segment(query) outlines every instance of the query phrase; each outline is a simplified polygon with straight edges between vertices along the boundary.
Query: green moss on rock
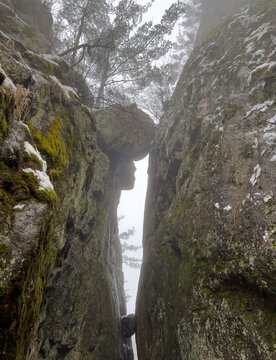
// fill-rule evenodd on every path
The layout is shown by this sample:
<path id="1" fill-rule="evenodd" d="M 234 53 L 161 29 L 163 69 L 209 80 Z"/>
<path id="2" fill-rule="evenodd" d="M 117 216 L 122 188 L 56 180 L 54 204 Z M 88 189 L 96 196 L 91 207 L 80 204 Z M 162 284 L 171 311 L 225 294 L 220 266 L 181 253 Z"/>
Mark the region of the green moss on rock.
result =
<path id="1" fill-rule="evenodd" d="M 33 198 L 39 201 L 48 203 L 52 206 L 57 202 L 57 196 L 54 190 L 39 190 L 39 181 L 37 177 L 31 172 L 16 172 L 8 168 L 7 168 L 0 174 L 0 207 L 7 212 L 11 211 L 13 206 L 17 204 L 19 201 L 26 200 Z"/>
<path id="2" fill-rule="evenodd" d="M 26 167 L 30 167 L 36 169 L 42 170 L 43 165 L 41 160 L 38 159 L 34 154 L 30 154 L 27 152 L 25 152 L 24 157 L 24 163 L 26 163 Z M 28 163 L 30 163 L 30 166 L 28 166 Z"/>
<path id="3" fill-rule="evenodd" d="M 9 200 L 9 196 L 7 192 L 0 188 L 0 211 L 5 211 L 3 212 L 10 211 L 11 209 L 11 204 Z"/>
<path id="4" fill-rule="evenodd" d="M 12 102 L 8 95 L 3 91 L 0 90 L 0 146 L 4 136 L 5 138 L 8 134 L 8 119 L 10 114 L 12 110 Z"/>
<path id="5" fill-rule="evenodd" d="M 42 57 L 33 53 L 29 52 L 25 52 L 27 53 L 24 53 L 24 57 L 29 63 L 31 67 L 44 73 L 45 74 L 54 76 L 54 64 L 48 61 Z"/>
<path id="6" fill-rule="evenodd" d="M 8 171 L 9 169 L 9 167 L 2 161 L 0 161 L 0 171 Z"/>
<path id="7" fill-rule="evenodd" d="M 59 80 L 64 81 L 65 77 L 65 73 L 64 72 L 59 65 L 54 64 L 54 63 L 49 61 L 41 56 L 28 52 L 23 53 L 23 57 L 27 60 L 31 67 L 44 73 L 48 75 L 57 77 Z M 33 36 L 36 36 L 34 32 L 31 31 L 35 29 L 33 29 L 29 27 L 25 29 L 28 32 L 32 32 L 32 37 Z"/>
<path id="8" fill-rule="evenodd" d="M 38 190 L 37 192 L 36 190 L 35 196 L 39 201 L 46 202 L 50 204 L 53 207 L 57 200 L 57 194 L 52 190 Z"/>
<path id="9" fill-rule="evenodd" d="M 48 131 L 44 135 L 30 123 L 28 123 L 31 132 L 38 147 L 47 157 L 47 159 L 51 168 L 61 169 L 68 164 L 68 159 L 66 145 L 62 137 L 63 123 L 61 118 L 58 114 L 55 119 L 49 127 Z"/>
<path id="10" fill-rule="evenodd" d="M 20 360 L 25 358 L 27 348 L 33 332 L 35 329 L 34 324 L 38 318 L 44 295 L 49 272 L 49 268 L 54 261 L 57 253 L 53 240 L 53 218 L 46 216 L 39 240 L 39 244 L 37 250 L 29 261 L 25 262 L 22 271 L 16 282 L 12 284 L 8 284 L 1 289 L 0 300 L 9 303 L 9 312 L 6 314 L 2 314 L 1 325 L 2 330 L 1 335 L 5 333 L 1 340 L 4 340 L 3 346 L 3 350 L 7 355 L 7 360 Z M 12 333 L 10 330 L 12 327 Z"/>
<path id="11" fill-rule="evenodd" d="M 218 259 L 215 265 L 217 271 L 222 272 L 224 272 L 226 270 L 226 266 L 222 261 L 221 259 Z"/>
<path id="12" fill-rule="evenodd" d="M 2 140 L 2 138 L 8 135 L 8 126 L 5 115 L 3 113 L 2 116 L 0 120 L 0 143 Z"/>
<path id="13" fill-rule="evenodd" d="M 206 288 L 202 288 L 201 290 L 201 294 L 206 296 L 208 298 L 212 296 L 212 291 L 210 289 Z"/>

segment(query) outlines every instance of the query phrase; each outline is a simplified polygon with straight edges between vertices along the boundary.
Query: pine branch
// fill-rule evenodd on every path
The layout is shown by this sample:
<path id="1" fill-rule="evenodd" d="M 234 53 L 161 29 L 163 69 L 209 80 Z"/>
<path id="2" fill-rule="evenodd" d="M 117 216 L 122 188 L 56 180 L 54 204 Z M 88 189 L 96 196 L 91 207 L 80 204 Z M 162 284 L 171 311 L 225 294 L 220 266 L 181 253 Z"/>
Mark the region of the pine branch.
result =
<path id="1" fill-rule="evenodd" d="M 113 48 L 110 43 L 103 45 L 102 45 L 97 42 L 93 44 L 86 43 L 78 45 L 68 49 L 65 51 L 57 55 L 61 57 L 62 57 L 67 55 L 72 52 L 76 51 L 80 49 L 84 49 L 101 48 L 106 48 L 113 49 Z"/>

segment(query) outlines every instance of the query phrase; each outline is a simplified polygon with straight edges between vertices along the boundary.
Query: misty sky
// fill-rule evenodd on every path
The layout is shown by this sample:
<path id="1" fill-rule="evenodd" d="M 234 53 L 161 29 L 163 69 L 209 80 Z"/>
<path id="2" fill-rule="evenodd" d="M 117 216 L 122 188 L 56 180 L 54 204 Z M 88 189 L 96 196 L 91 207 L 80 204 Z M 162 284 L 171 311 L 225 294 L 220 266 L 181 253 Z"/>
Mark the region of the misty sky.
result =
<path id="1" fill-rule="evenodd" d="M 135 176 L 136 180 L 134 189 L 131 191 L 123 191 L 118 209 L 118 216 L 124 215 L 124 219 L 119 222 L 119 231 L 122 232 L 130 228 L 135 227 L 135 236 L 129 239 L 129 243 L 138 246 L 142 246 L 143 219 L 144 211 L 144 206 L 147 184 L 147 177 L 148 157 L 143 160 L 135 163 L 136 169 Z M 124 266 L 125 288 L 128 295 L 131 296 L 127 304 L 127 310 L 129 314 L 135 312 L 135 301 L 139 276 L 139 271 L 126 266 Z M 155 0 L 148 14 L 145 15 L 144 20 L 156 22 L 160 21 L 165 9 L 166 9 L 175 1 L 171 0 Z M 128 253 L 128 256 L 134 256 L 132 257 L 142 258 L 142 250 L 137 252 Z M 138 3 L 143 4 L 148 3 L 148 0 L 139 0 Z"/>
<path id="2" fill-rule="evenodd" d="M 118 209 L 118 216 L 124 215 L 124 219 L 119 222 L 119 227 L 120 233 L 130 228 L 135 227 L 135 236 L 129 239 L 129 243 L 139 246 L 142 244 L 144 206 L 147 184 L 147 174 L 148 158 L 135 163 L 136 169 L 135 176 L 136 180 L 134 189 L 131 191 L 123 191 Z M 127 307 L 128 313 L 135 312 L 135 302 L 137 287 L 139 276 L 139 271 L 125 266 L 124 265 L 125 287 L 127 294 L 131 296 L 130 300 L 128 302 Z M 172 0 L 155 0 L 149 12 L 144 19 L 146 20 L 151 20 L 155 22 L 159 21 L 165 9 L 169 7 L 174 1 Z M 134 256 L 132 257 L 142 258 L 142 250 L 137 252 L 128 253 L 128 256 Z M 148 0 L 140 0 L 139 3 L 144 4 L 148 2 Z"/>
<path id="3" fill-rule="evenodd" d="M 136 179 L 134 189 L 130 191 L 123 191 L 121 197 L 118 209 L 118 216 L 124 215 L 124 219 L 119 222 L 119 231 L 123 232 L 130 228 L 135 227 L 135 235 L 128 240 L 131 245 L 142 246 L 144 208 L 147 185 L 147 179 L 148 157 L 138 162 L 135 162 L 136 169 L 135 176 Z M 123 264 L 123 268 L 125 283 L 125 290 L 127 295 L 130 296 L 127 303 L 127 313 L 135 313 L 135 304 L 140 271 L 140 270 L 131 268 Z M 149 13 L 144 16 L 144 21 L 152 21 L 155 23 L 160 20 L 165 9 L 166 9 L 175 1 L 171 0 L 155 0 L 155 2 L 150 9 Z M 136 252 L 128 252 L 127 256 L 136 257 L 142 259 L 142 249 Z M 148 2 L 148 0 L 140 0 L 139 3 L 144 4 Z M 137 359 L 136 349 L 134 345 L 134 357 Z"/>

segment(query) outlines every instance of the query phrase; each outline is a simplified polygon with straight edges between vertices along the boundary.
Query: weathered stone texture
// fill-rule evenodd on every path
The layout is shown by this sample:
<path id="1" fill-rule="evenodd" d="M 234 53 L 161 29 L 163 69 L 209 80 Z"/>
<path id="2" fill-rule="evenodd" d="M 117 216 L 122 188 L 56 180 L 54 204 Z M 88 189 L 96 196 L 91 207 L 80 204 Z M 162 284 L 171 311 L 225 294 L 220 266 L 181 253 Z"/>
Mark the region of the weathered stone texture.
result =
<path id="1" fill-rule="evenodd" d="M 125 313 L 125 301 L 123 288 L 122 257 L 117 224 L 117 208 L 121 189 L 133 188 L 135 167 L 132 161 L 146 153 L 152 136 L 136 149 L 135 140 L 132 146 L 128 143 L 129 155 L 126 160 L 125 154 L 118 147 L 115 160 L 97 144 L 96 121 L 90 108 L 84 106 L 75 90 L 64 85 L 69 85 L 73 75 L 65 61 L 53 54 L 40 55 L 50 50 L 49 42 L 37 31 L 21 20 L 20 13 L 7 13 L 0 12 L 0 218 L 0 358 L 4 360 L 57 360 L 61 359 L 74 360 L 129 360 L 133 358 L 130 340 L 123 337 L 120 320 Z M 128 127 L 121 127 L 121 137 L 127 140 Z M 40 181 L 35 174 L 41 177 L 50 187 L 43 189 Z M 36 154 L 26 152 L 26 146 L 33 149 Z M 135 121 L 131 129 L 137 134 L 137 126 Z M 34 2 L 27 0 L 23 2 L 29 6 Z M 22 100 L 27 100 L 24 108 Z M 46 170 L 44 160 L 48 163 Z"/>
<path id="2" fill-rule="evenodd" d="M 262 360 L 273 360 L 275 355 L 275 321 L 276 264 L 275 250 L 276 232 L 275 178 L 276 170 L 275 65 L 275 31 L 276 1 L 258 1 L 251 5 L 251 9 L 245 8 L 237 15 L 224 19 L 223 25 L 216 28 L 194 52 L 185 67 L 155 140 L 155 145 L 150 155 L 149 182 L 146 204 L 144 228 L 144 257 L 137 301 L 137 339 L 139 360 L 165 359 L 170 360 L 223 360 L 227 359 Z"/>
<path id="3" fill-rule="evenodd" d="M 96 113 L 97 130 L 98 140 L 101 147 L 115 160 L 117 156 L 126 160 L 140 160 L 148 154 L 150 145 L 154 134 L 154 124 L 149 115 L 137 108 L 137 104 L 133 104 L 126 106 L 116 104 L 111 106 Z"/>

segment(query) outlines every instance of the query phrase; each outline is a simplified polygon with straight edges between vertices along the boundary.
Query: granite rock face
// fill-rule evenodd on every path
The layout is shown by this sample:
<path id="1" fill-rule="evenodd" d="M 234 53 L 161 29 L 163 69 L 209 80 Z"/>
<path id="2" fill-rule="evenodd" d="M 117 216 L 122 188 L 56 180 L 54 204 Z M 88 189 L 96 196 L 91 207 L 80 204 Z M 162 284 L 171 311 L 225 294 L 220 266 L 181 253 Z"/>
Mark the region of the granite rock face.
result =
<path id="1" fill-rule="evenodd" d="M 275 77 L 276 66 L 275 35 L 276 1 L 255 1 L 250 7 L 245 7 L 236 15 L 226 18 L 193 53 L 185 66 L 170 104 L 157 133 L 154 147 L 150 154 L 149 179 L 144 226 L 144 256 L 137 300 L 137 339 L 139 360 L 165 359 L 170 360 L 223 360 L 227 359 L 272 360 L 275 355 L 276 255 L 275 250 L 276 232 L 276 210 L 275 193 L 276 156 Z"/>
<path id="2" fill-rule="evenodd" d="M 96 113 L 97 131 L 98 140 L 101 147 L 115 160 L 118 153 L 120 159 L 121 158 L 135 160 L 140 160 L 146 156 L 149 151 L 149 146 L 153 138 L 155 127 L 153 122 L 147 114 L 138 108 L 136 104 L 125 106 L 115 104 Z"/>
<path id="3" fill-rule="evenodd" d="M 130 340 L 122 337 L 121 318 L 125 313 L 125 302 L 123 283 L 121 245 L 118 238 L 117 207 L 121 190 L 133 187 L 135 166 L 132 161 L 144 151 L 141 146 L 137 151 L 130 148 L 130 155 L 126 161 L 124 154 L 118 148 L 116 161 L 98 145 L 95 117 L 89 108 L 82 103 L 76 91 L 69 86 L 70 82 L 69 66 L 55 54 L 49 54 L 50 45 L 44 35 L 22 21 L 21 12 L 0 12 L 0 213 L 0 358 L 4 360 L 32 360 L 45 359 L 90 360 L 95 359 L 129 360 L 133 358 Z M 144 142 L 145 149 L 149 147 L 149 142 Z M 25 0 L 29 6 L 34 2 Z M 122 137 L 127 138 L 123 130 Z"/>

